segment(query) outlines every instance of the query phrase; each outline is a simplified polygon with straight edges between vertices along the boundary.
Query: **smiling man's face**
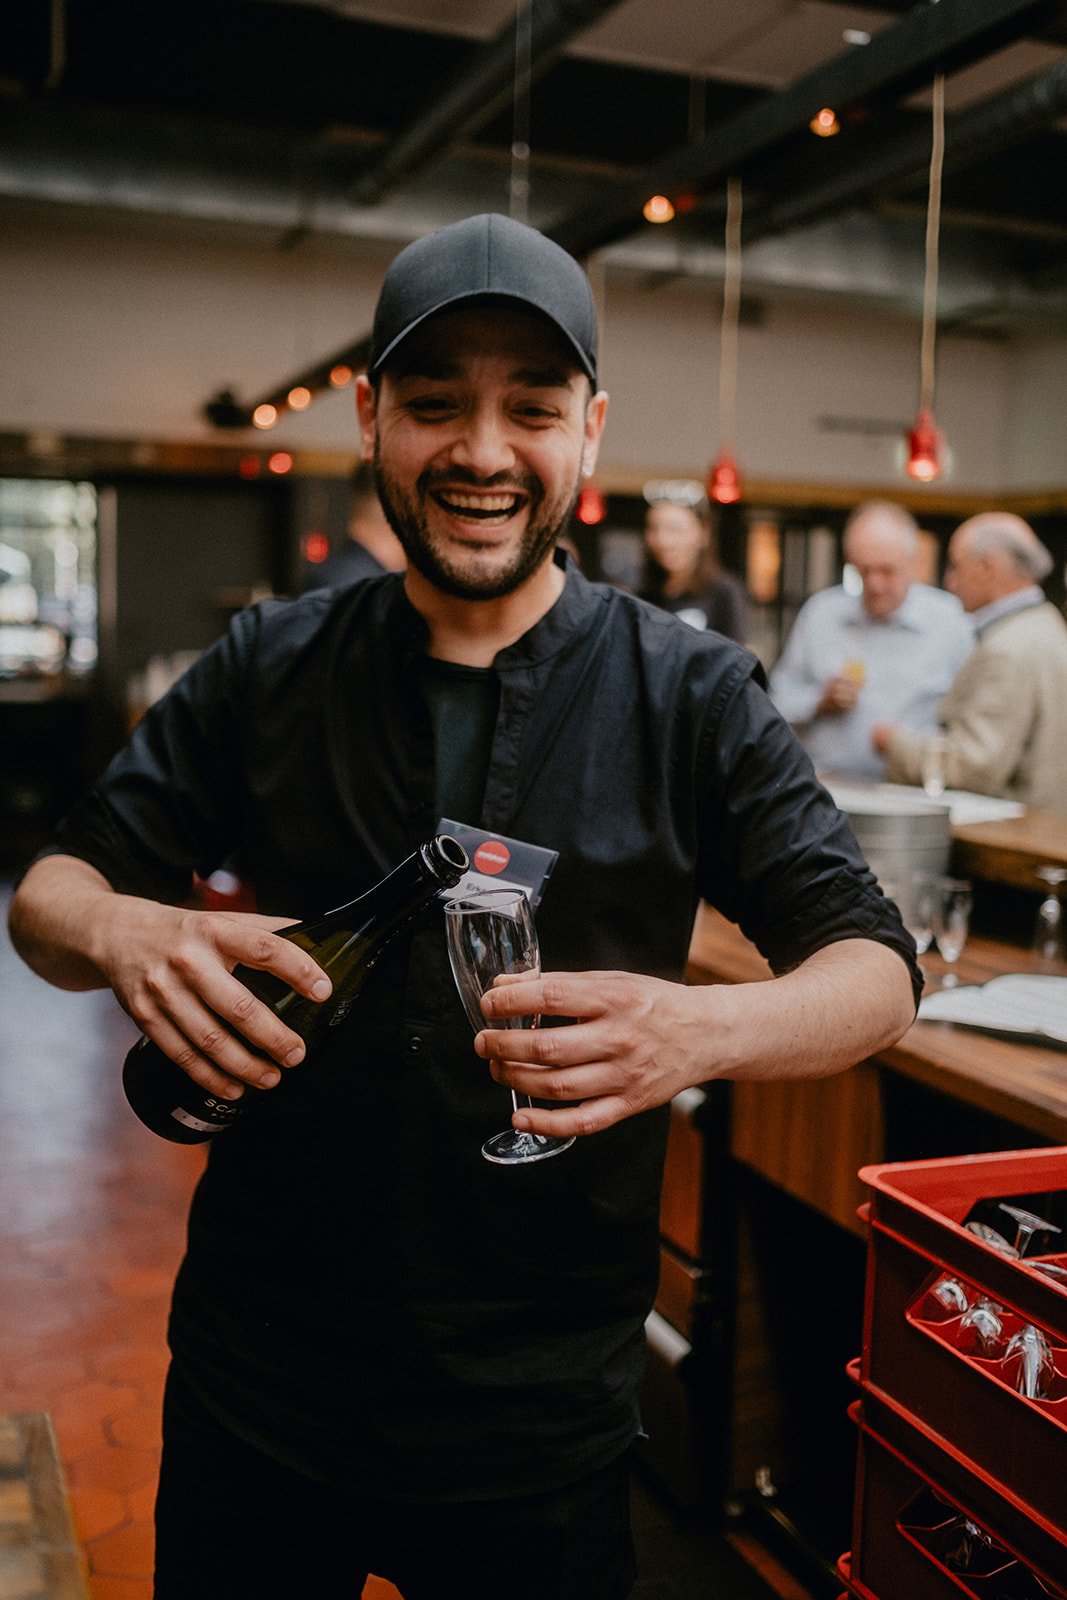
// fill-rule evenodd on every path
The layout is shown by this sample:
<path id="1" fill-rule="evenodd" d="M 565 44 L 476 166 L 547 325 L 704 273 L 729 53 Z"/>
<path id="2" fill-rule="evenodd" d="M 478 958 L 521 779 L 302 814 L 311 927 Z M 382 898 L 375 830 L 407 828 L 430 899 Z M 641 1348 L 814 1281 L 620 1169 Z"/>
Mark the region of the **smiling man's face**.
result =
<path id="1" fill-rule="evenodd" d="M 412 566 L 444 593 L 464 599 L 496 599 L 515 591 L 548 557 L 574 503 L 583 469 L 592 471 L 604 418 L 605 396 L 595 396 L 563 337 L 543 317 L 504 306 L 484 306 L 440 312 L 408 337 L 383 372 L 377 396 L 364 380 L 357 394 L 365 452 L 373 452 L 382 504 Z"/>

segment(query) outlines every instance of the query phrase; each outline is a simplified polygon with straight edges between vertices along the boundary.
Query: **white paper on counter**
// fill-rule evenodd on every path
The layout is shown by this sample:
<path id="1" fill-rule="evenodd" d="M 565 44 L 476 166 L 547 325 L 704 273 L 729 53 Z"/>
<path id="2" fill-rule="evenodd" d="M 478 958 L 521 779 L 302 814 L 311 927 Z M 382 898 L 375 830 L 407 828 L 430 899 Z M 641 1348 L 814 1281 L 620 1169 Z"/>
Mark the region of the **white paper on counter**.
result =
<path id="1" fill-rule="evenodd" d="M 922 788 L 899 784 L 842 780 L 829 773 L 823 780 L 836 804 L 842 809 L 866 812 L 880 808 L 890 812 L 904 812 L 927 809 L 932 805 L 948 807 L 952 826 L 1009 820 L 1022 816 L 1027 808 L 1018 802 L 961 790 L 947 789 L 937 798 L 928 796 Z"/>
<path id="2" fill-rule="evenodd" d="M 963 986 L 938 992 L 924 998 L 919 1005 L 918 1019 L 948 1021 L 959 1025 L 1033 1037 L 1067 1045 L 1067 977 L 1047 975 L 1006 974 L 979 986 Z"/>

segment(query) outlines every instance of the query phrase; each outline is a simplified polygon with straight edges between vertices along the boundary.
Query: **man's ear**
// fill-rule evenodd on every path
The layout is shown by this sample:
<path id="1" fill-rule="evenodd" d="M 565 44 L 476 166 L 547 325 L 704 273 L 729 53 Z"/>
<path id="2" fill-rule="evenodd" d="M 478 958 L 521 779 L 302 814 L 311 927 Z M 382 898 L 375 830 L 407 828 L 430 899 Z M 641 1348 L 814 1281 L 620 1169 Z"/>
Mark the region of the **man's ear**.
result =
<path id="1" fill-rule="evenodd" d="M 376 428 L 377 394 L 366 374 L 358 374 L 355 381 L 355 402 L 361 442 L 361 456 L 364 461 L 373 461 L 375 452 Z"/>
<path id="2" fill-rule="evenodd" d="M 586 409 L 581 464 L 582 477 L 591 478 L 594 472 L 605 421 L 609 395 L 604 391 L 600 391 L 592 396 Z"/>

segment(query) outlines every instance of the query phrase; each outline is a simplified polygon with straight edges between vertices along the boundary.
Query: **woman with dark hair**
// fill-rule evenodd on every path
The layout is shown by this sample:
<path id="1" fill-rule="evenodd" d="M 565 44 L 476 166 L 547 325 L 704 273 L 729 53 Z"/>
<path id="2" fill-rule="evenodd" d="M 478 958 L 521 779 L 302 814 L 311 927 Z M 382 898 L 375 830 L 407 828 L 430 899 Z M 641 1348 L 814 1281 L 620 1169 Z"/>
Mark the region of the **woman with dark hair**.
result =
<path id="1" fill-rule="evenodd" d="M 714 630 L 743 644 L 747 640 L 747 598 L 742 582 L 719 566 L 710 506 L 702 491 L 694 484 L 689 495 L 672 495 L 650 500 L 644 525 L 645 565 L 639 591 L 641 597 L 675 614 L 696 628 Z"/>

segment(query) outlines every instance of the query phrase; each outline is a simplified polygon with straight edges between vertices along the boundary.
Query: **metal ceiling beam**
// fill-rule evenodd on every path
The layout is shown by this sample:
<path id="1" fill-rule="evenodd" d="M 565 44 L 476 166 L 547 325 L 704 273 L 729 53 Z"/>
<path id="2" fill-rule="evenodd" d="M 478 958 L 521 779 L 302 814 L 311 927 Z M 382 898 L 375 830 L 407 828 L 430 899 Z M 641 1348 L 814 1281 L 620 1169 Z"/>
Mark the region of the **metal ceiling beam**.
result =
<path id="1" fill-rule="evenodd" d="M 640 229 L 642 206 L 651 193 L 662 193 L 674 199 L 691 196 L 737 172 L 747 163 L 805 127 L 821 108 L 830 105 L 839 113 L 867 98 L 907 91 L 926 80 L 934 71 L 954 67 L 1018 36 L 1027 15 L 1038 10 L 1042 0 L 942 0 L 936 4 L 918 4 L 902 21 L 876 34 L 866 46 L 855 47 L 715 128 L 699 140 L 678 148 L 648 168 L 642 178 L 611 193 L 600 205 L 566 217 L 547 231 L 558 243 L 581 258 Z"/>
<path id="2" fill-rule="evenodd" d="M 894 136 L 865 158 L 861 157 L 832 179 L 800 190 L 795 194 L 760 209 L 746 208 L 744 239 L 747 244 L 810 223 L 832 213 L 893 192 L 927 176 L 930 161 L 931 131 L 928 121 L 903 136 Z M 1037 130 L 1048 127 L 1067 110 L 1067 59 L 1023 82 L 1013 86 L 946 118 L 943 173 L 966 170 L 996 151 L 1009 146 Z"/>
<path id="3" fill-rule="evenodd" d="M 530 82 L 546 70 L 574 37 L 619 4 L 619 0 L 531 0 L 520 16 L 515 16 L 437 98 L 388 144 L 356 179 L 351 196 L 362 205 L 375 205 L 416 170 L 425 169 L 473 132 L 485 126 L 514 100 L 517 73 L 522 71 L 521 55 L 528 49 Z"/>

